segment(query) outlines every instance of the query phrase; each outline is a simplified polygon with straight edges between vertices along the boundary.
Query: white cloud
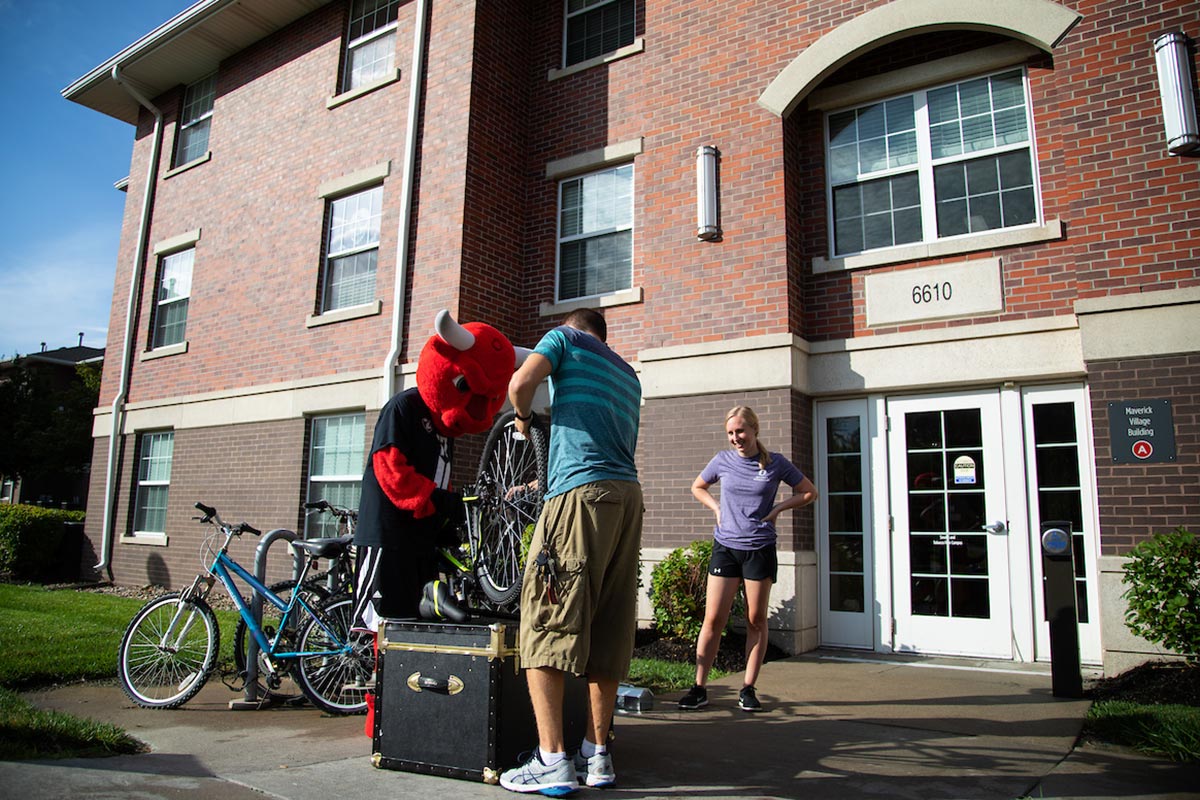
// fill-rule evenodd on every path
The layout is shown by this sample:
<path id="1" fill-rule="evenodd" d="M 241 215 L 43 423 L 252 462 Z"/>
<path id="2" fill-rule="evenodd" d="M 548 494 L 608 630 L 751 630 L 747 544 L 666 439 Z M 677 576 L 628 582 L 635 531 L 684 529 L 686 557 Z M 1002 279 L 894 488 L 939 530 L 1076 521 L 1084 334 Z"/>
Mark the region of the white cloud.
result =
<path id="1" fill-rule="evenodd" d="M 98 222 L 91 226 L 63 232 L 54 244 L 38 248 L 9 249 L 0 256 L 0 357 L 37 352 L 45 341 L 47 349 L 76 346 L 83 331 L 85 346 L 105 347 L 112 297 L 119 225 Z"/>

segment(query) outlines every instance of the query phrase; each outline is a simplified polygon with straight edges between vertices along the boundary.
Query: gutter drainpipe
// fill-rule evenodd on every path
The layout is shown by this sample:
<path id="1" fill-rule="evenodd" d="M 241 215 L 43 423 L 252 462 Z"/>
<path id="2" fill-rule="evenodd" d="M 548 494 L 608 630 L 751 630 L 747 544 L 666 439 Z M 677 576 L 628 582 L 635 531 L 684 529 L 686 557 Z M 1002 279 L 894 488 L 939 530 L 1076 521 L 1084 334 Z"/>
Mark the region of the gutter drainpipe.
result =
<path id="1" fill-rule="evenodd" d="M 396 392 L 396 362 L 402 349 L 405 293 L 408 269 L 408 259 L 415 176 L 416 153 L 421 92 L 424 80 L 424 66 L 427 44 L 428 8 L 429 0 L 417 0 L 412 65 L 410 73 L 410 91 L 400 216 L 399 220 L 390 350 L 383 365 L 383 393 L 379 403 L 382 407 Z"/>
<path id="2" fill-rule="evenodd" d="M 163 114 L 150 101 L 121 79 L 120 66 L 114 65 L 111 72 L 112 79 L 142 106 L 152 114 L 155 120 L 152 141 L 152 150 L 148 166 L 128 299 L 119 387 L 111 408 L 111 428 L 109 440 L 100 562 L 93 567 L 96 571 L 106 570 L 111 581 L 112 576 L 111 559 L 116 501 L 119 488 L 118 463 L 117 452 L 123 426 L 125 401 L 128 393 L 137 325 L 134 317 L 144 275 L 149 223 L 163 135 Z"/>

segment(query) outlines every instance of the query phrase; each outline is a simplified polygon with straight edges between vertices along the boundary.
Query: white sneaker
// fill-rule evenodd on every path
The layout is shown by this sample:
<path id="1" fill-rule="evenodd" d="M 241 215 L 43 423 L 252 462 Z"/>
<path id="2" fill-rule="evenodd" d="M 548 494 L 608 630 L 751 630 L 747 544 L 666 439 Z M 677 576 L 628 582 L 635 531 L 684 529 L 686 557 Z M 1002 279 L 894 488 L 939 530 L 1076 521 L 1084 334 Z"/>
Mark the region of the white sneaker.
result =
<path id="1" fill-rule="evenodd" d="M 565 758 L 551 767 L 546 765 L 541 759 L 539 751 L 535 749 L 527 761 L 520 765 L 504 772 L 500 777 L 500 785 L 504 788 L 512 791 L 524 793 L 540 793 L 547 796 L 556 797 L 567 795 L 577 790 L 579 786 L 572 760 Z"/>
<path id="2" fill-rule="evenodd" d="M 603 788 L 614 786 L 617 782 L 611 754 L 607 753 L 598 753 L 589 758 L 585 758 L 582 753 L 577 751 L 574 757 L 574 766 L 577 779 L 590 787 Z"/>

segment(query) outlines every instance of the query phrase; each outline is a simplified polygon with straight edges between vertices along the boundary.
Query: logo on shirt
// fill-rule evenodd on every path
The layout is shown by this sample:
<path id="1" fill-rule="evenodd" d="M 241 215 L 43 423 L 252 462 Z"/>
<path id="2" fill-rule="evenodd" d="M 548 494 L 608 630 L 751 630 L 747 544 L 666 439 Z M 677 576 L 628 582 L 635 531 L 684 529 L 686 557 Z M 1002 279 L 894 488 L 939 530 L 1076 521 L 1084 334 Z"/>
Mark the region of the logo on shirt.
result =
<path id="1" fill-rule="evenodd" d="M 767 470 L 764 468 L 760 468 L 755 476 L 754 480 L 758 482 L 768 482 L 769 478 Z"/>

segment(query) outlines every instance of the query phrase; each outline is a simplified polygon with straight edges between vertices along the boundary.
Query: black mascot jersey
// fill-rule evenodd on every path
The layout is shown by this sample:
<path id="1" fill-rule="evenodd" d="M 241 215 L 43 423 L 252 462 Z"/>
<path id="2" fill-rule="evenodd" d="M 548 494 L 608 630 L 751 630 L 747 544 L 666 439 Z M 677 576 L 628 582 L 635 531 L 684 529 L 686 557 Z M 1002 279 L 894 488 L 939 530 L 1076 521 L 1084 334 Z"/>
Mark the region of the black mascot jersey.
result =
<path id="1" fill-rule="evenodd" d="M 413 511 L 399 508 L 386 496 L 375 473 L 374 455 L 381 450 L 391 447 L 402 453 L 408 465 L 414 472 L 443 489 L 448 486 L 454 439 L 440 436 L 434 428 L 430 411 L 416 388 L 411 388 L 392 397 L 381 409 L 363 479 L 355 544 L 388 549 L 432 545 L 445 520 L 437 514 L 415 519 Z"/>

